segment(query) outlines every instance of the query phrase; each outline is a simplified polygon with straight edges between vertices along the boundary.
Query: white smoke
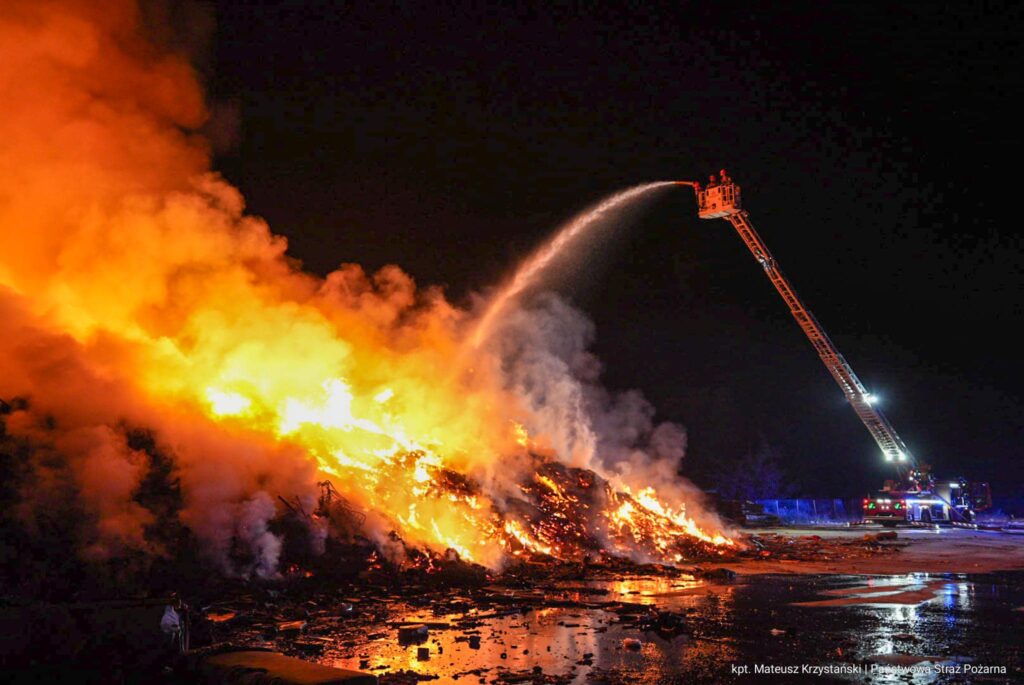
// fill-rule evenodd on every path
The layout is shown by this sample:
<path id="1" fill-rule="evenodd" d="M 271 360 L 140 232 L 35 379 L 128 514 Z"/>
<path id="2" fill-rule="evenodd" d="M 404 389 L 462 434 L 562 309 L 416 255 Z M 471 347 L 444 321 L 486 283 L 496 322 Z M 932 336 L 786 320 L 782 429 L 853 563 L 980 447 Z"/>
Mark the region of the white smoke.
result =
<path id="1" fill-rule="evenodd" d="M 655 409 L 639 390 L 613 393 L 600 384 L 601 362 L 588 350 L 595 336 L 595 326 L 584 314 L 553 293 L 544 293 L 535 298 L 530 306 L 508 311 L 491 343 L 502 361 L 502 368 L 508 388 L 522 399 L 529 412 L 527 429 L 532 435 L 543 436 L 557 456 L 569 465 L 590 468 L 609 480 L 619 481 L 634 488 L 660 484 L 647 479 L 657 474 L 660 481 L 677 470 L 685 453 L 686 435 L 682 427 L 673 423 L 654 423 Z"/>
<path id="2" fill-rule="evenodd" d="M 277 574 L 277 566 L 282 544 L 280 538 L 270 532 L 268 524 L 276 515 L 276 508 L 273 498 L 265 492 L 261 491 L 256 493 L 239 507 L 236 536 L 254 556 L 249 568 L 239 569 L 244 577 L 250 572 L 261 578 L 271 578 Z"/>
<path id="3" fill-rule="evenodd" d="M 580 311 L 554 293 L 546 292 L 505 313 L 487 348 L 502 359 L 502 373 L 508 390 L 519 397 L 528 414 L 521 418 L 528 431 L 550 455 L 567 465 L 592 469 L 618 489 L 627 489 L 634 493 L 649 487 L 655 488 L 660 499 L 676 510 L 682 509 L 700 525 L 716 530 L 726 529 L 719 517 L 705 508 L 703 491 L 679 474 L 686 450 L 687 438 L 684 427 L 674 422 L 655 422 L 656 410 L 639 389 L 614 393 L 601 384 L 602 363 L 589 349 L 595 337 L 595 325 Z"/>

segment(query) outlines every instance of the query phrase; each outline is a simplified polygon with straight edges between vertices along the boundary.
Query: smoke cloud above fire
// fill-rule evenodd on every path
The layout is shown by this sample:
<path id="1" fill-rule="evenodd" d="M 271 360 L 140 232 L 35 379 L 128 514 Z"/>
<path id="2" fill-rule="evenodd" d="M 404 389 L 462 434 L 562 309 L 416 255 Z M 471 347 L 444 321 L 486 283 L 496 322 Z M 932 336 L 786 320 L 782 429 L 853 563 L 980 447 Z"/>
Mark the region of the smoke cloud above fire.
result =
<path id="1" fill-rule="evenodd" d="M 245 214 L 242 195 L 211 169 L 210 145 L 198 132 L 208 118 L 200 83 L 186 56 L 156 46 L 135 2 L 12 0 L 0 6 L 0 210 L 0 399 L 4 401 L 3 435 L 31 453 L 14 515 L 30 530 L 58 503 L 70 499 L 82 514 L 77 543 L 81 558 L 99 561 L 130 553 L 167 554 L 166 543 L 154 530 L 166 525 L 167 512 L 139 497 L 164 454 L 169 460 L 167 478 L 180 487 L 181 507 L 172 514 L 226 574 L 273 576 L 282 544 L 268 523 L 281 512 L 277 497 L 296 498 L 311 511 L 320 479 L 331 478 L 351 504 L 370 513 L 367 533 L 384 541 L 388 531 L 442 553 L 446 547 L 495 568 L 508 552 L 501 539 L 481 537 L 481 521 L 492 521 L 538 454 L 596 471 L 616 485 L 637 491 L 653 484 L 669 504 L 695 514 L 694 491 L 675 476 L 686 442 L 681 427 L 653 422 L 654 409 L 636 391 L 614 396 L 599 384 L 600 363 L 587 351 L 595 331 L 583 315 L 553 295 L 533 299 L 529 307 L 511 307 L 487 344 L 467 352 L 464 340 L 475 313 L 448 302 L 439 288 L 420 287 L 396 265 L 371 274 L 348 262 L 324 278 L 305 273 L 264 221 Z M 483 488 L 475 495 L 438 495 L 435 479 L 441 470 L 465 474 Z"/>

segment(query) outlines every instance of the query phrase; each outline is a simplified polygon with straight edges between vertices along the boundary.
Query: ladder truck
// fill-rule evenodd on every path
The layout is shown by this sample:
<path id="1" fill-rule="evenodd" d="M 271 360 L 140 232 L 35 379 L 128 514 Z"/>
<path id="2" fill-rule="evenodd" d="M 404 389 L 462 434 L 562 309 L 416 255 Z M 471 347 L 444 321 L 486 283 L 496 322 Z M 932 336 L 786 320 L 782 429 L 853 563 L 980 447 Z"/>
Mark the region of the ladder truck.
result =
<path id="1" fill-rule="evenodd" d="M 991 503 L 987 483 L 969 483 L 961 479 L 951 483 L 936 484 L 925 466 L 920 466 L 886 417 L 875 405 L 875 398 L 865 387 L 817 320 L 801 300 L 752 224 L 748 212 L 742 208 L 740 187 L 722 170 L 718 176 L 711 176 L 706 188 L 696 182 L 680 181 L 675 183 L 692 187 L 696 194 L 699 219 L 725 219 L 731 224 L 764 271 L 860 419 L 879 447 L 885 460 L 896 466 L 899 482 L 889 481 L 881 493 L 863 501 L 865 521 L 881 523 L 888 526 L 903 522 L 952 522 L 967 523 L 973 520 L 975 511 Z"/>

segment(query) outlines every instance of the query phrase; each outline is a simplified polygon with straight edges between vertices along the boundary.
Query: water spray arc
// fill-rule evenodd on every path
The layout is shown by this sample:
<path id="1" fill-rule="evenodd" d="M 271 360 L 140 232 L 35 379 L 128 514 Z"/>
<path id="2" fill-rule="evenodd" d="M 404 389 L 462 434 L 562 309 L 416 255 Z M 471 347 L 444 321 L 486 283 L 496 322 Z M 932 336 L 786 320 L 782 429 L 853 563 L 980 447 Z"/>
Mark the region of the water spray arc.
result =
<path id="1" fill-rule="evenodd" d="M 469 336 L 470 347 L 474 349 L 479 347 L 489 336 L 493 327 L 510 302 L 530 286 L 534 284 L 556 257 L 611 213 L 623 209 L 631 203 L 645 196 L 652 191 L 680 183 L 672 181 L 663 181 L 638 185 L 616 193 L 578 215 L 562 228 L 552 239 L 533 254 L 519 267 L 512 279 L 493 296 Z"/>

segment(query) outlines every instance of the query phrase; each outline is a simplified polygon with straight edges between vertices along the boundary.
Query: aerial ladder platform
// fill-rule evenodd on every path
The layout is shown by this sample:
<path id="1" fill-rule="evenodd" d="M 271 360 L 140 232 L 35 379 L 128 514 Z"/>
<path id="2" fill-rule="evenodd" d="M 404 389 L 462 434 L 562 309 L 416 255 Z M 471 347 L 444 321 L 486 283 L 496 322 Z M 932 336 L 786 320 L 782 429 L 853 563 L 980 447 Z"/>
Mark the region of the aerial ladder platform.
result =
<path id="1" fill-rule="evenodd" d="M 681 181 L 676 183 L 693 187 L 697 195 L 698 215 L 701 219 L 726 219 L 735 229 L 782 298 L 828 370 L 879 447 L 886 461 L 893 462 L 900 472 L 916 463 L 913 456 L 885 416 L 874 404 L 874 397 L 865 387 L 831 340 L 822 326 L 804 304 L 755 229 L 748 212 L 741 208 L 741 188 L 722 171 L 720 176 L 713 176 L 706 188 L 695 182 Z"/>

